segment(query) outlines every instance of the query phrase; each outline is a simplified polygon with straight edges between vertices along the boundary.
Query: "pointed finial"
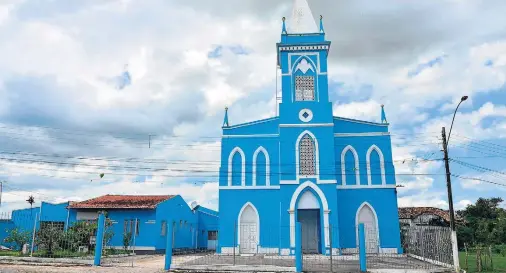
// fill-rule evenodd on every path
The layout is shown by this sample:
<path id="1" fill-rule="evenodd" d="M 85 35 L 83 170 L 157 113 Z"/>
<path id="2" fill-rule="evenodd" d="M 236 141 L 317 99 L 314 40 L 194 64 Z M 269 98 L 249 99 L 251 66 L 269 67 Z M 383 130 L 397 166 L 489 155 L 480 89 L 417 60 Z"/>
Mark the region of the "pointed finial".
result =
<path id="1" fill-rule="evenodd" d="M 321 16 L 320 14 L 320 33 L 324 33 L 323 18 L 322 14 Z"/>
<path id="2" fill-rule="evenodd" d="M 381 108 L 381 123 L 388 123 L 387 118 L 386 120 L 386 115 L 384 110 L 384 106 L 382 103 Z"/>
<path id="3" fill-rule="evenodd" d="M 228 114 L 228 107 L 225 107 L 225 114 L 224 118 L 223 127 L 229 127 Z"/>
<path id="4" fill-rule="evenodd" d="M 283 21 L 282 26 L 282 34 L 287 34 L 286 24 L 285 20 L 286 22 L 286 18 L 284 17 L 282 17 L 282 23 Z"/>

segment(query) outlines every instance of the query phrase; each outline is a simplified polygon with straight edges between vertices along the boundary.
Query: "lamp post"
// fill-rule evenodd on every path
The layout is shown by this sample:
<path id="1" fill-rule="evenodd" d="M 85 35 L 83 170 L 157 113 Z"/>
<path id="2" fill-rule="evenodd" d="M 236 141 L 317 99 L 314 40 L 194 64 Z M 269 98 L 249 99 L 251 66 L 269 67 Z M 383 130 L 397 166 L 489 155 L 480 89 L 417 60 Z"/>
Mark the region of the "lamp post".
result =
<path id="1" fill-rule="evenodd" d="M 457 237 L 456 233 L 455 220 L 455 216 L 454 212 L 452 191 L 451 184 L 451 174 L 449 165 L 448 146 L 456 114 L 461 103 L 467 100 L 469 96 L 463 96 L 460 101 L 455 110 L 452 121 L 449 134 L 447 139 L 446 134 L 444 126 L 442 129 L 443 149 L 446 172 L 447 186 L 448 195 L 449 211 L 450 217 L 451 237 L 453 257 L 454 266 L 457 273 L 460 271 L 458 252 Z"/>

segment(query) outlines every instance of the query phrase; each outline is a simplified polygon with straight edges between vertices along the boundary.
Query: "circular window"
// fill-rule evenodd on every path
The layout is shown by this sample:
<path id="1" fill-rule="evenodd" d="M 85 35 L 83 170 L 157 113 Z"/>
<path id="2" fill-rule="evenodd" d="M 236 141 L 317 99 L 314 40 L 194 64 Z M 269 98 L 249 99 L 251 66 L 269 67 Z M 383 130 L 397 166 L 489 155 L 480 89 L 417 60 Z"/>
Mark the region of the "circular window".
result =
<path id="1" fill-rule="evenodd" d="M 312 120 L 313 116 L 313 114 L 311 110 L 307 109 L 302 109 L 299 113 L 299 119 L 304 122 L 310 122 Z"/>

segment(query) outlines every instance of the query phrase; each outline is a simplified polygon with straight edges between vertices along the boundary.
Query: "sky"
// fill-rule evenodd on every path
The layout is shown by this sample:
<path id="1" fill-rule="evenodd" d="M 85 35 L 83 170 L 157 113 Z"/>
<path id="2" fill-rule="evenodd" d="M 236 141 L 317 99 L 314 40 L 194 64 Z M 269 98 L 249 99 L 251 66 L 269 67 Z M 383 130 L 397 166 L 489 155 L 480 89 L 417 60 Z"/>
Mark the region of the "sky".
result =
<path id="1" fill-rule="evenodd" d="M 196 201 L 202 205 L 217 209 L 221 127 L 225 108 L 229 106 L 229 118 L 232 125 L 276 115 L 276 44 L 280 39 L 282 17 L 291 15 L 292 0 L 202 0 L 186 1 L 164 0 L 98 0 L 78 1 L 56 0 L 1 0 L 0 8 L 0 180 L 4 180 L 0 213 L 29 206 L 25 200 L 32 194 L 39 205 L 41 201 L 50 202 L 79 201 L 105 194 L 181 194 L 187 202 Z M 505 1 L 439 0 L 413 1 L 386 0 L 379 2 L 360 0 L 308 0 L 315 18 L 323 15 L 327 39 L 332 42 L 329 58 L 329 90 L 335 116 L 380 122 L 380 105 L 384 104 L 390 127 L 396 171 L 400 206 L 431 206 L 447 208 L 446 181 L 441 149 L 441 126 L 449 130 L 454 110 L 463 94 L 470 97 L 459 109 L 450 140 L 450 153 L 455 207 L 460 209 L 482 197 L 506 197 L 506 34 Z"/>

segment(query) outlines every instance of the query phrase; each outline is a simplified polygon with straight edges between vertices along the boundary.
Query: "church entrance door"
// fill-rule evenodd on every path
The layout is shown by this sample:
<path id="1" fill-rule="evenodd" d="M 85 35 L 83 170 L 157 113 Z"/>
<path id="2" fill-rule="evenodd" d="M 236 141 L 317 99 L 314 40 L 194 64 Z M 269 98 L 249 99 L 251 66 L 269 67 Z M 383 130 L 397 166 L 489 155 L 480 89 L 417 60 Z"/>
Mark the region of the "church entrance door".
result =
<path id="1" fill-rule="evenodd" d="M 376 216 L 372 209 L 369 205 L 364 205 L 360 210 L 358 216 L 358 223 L 364 223 L 365 232 L 366 238 L 365 237 L 366 249 L 366 253 L 378 253 L 379 243 L 379 236 L 377 228 L 377 221 Z M 358 231 L 358 226 L 357 229 Z M 358 239 L 358 234 L 357 237 Z"/>
<path id="2" fill-rule="evenodd" d="M 299 209 L 297 212 L 297 216 L 298 220 L 301 224 L 302 234 L 302 249 L 303 253 L 312 254 L 319 253 L 320 237 L 320 209 Z"/>
<path id="3" fill-rule="evenodd" d="M 239 243 L 240 245 L 240 254 L 252 254 L 256 253 L 256 250 L 258 242 L 258 218 L 256 212 L 249 204 L 243 211 L 240 217 L 240 227 L 239 225 L 240 239 Z"/>

